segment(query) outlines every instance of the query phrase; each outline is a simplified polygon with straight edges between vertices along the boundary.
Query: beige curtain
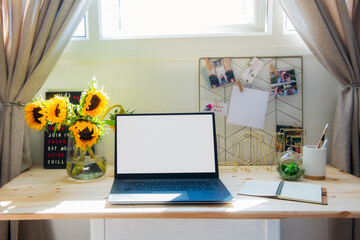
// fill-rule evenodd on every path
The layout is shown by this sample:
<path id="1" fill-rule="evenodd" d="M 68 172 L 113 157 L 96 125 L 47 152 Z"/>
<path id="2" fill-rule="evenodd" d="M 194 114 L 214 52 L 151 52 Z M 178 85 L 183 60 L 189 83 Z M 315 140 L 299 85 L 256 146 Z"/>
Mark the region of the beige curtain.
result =
<path id="1" fill-rule="evenodd" d="M 29 132 L 24 120 L 24 104 L 30 101 L 42 86 L 73 34 L 81 19 L 84 15 L 92 0 L 0 0 L 0 24 L 2 28 L 0 32 L 0 101 L 1 105 L 0 114 L 0 186 L 2 186 L 26 169 L 30 167 L 31 163 L 29 147 Z M 20 224 L 14 221 L 10 222 L 0 221 L 0 239 L 42 239 L 41 234 L 42 229 L 41 221 L 25 221 Z M 18 229 L 26 231 L 18 233 Z"/>
<path id="2" fill-rule="evenodd" d="M 360 43 L 360 7 L 359 0 L 280 0 L 283 8 L 301 37 L 317 58 L 336 78 L 343 86 L 343 89 L 339 95 L 334 119 L 331 160 L 332 165 L 359 177 L 360 173 L 359 125 L 360 63 L 360 55 L 359 51 Z M 330 221 L 330 228 L 329 237 L 332 239 L 360 239 L 360 224 L 359 219 L 335 219 Z"/>

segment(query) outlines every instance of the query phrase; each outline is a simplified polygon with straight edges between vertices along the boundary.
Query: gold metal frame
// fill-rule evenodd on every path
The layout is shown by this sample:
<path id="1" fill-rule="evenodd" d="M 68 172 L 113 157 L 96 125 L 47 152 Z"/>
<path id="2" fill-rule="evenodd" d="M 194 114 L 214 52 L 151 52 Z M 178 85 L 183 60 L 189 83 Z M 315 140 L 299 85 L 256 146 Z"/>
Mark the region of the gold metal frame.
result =
<path id="1" fill-rule="evenodd" d="M 288 101 L 286 97 L 269 97 L 267 117 L 265 124 L 267 128 L 263 130 L 251 128 L 244 126 L 235 126 L 227 123 L 227 117 L 220 116 L 216 116 L 216 127 L 218 132 L 217 141 L 219 165 L 225 166 L 229 166 L 229 170 L 236 170 L 239 168 L 247 171 L 251 165 L 262 166 L 267 169 L 272 164 L 274 164 L 277 157 L 276 147 L 275 146 L 277 137 L 276 130 L 276 125 L 296 125 L 304 127 L 303 116 L 303 58 L 300 56 L 270 56 L 266 57 L 256 57 L 264 62 L 264 66 L 251 85 L 241 80 L 244 87 L 270 91 L 269 65 L 273 65 L 277 69 L 290 69 L 294 68 L 296 70 L 298 94 L 290 97 L 296 101 Z M 199 111 L 203 111 L 202 107 L 203 101 L 215 99 L 219 102 L 230 103 L 232 85 L 222 86 L 216 89 L 211 89 L 204 76 L 206 63 L 205 59 L 219 59 L 224 57 L 199 58 Z M 236 79 L 240 79 L 241 73 L 246 67 L 253 57 L 230 57 L 231 62 Z M 232 150 L 238 144 L 242 144 L 241 149 Z M 244 138 L 239 142 L 236 141 L 242 137 L 249 136 L 249 138 Z M 290 123 L 282 123 L 285 118 Z M 208 94 L 211 98 L 205 98 Z"/>

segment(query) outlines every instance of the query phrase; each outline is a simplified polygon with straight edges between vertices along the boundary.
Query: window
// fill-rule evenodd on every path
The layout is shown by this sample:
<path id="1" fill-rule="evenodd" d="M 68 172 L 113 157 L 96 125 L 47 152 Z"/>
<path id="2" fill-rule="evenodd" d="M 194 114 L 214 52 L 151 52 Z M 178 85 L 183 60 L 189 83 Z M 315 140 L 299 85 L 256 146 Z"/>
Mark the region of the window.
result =
<path id="1" fill-rule="evenodd" d="M 284 32 L 287 33 L 296 33 L 296 31 L 294 27 L 289 18 L 285 15 L 284 26 Z"/>
<path id="2" fill-rule="evenodd" d="M 238 35 L 243 33 L 260 32 L 265 32 L 267 29 L 267 0 L 172 0 L 100 0 L 101 15 L 100 32 L 102 38 L 140 38 L 153 37 L 190 36 L 231 35 Z"/>
<path id="3" fill-rule="evenodd" d="M 86 14 L 82 19 L 73 35 L 73 38 L 85 38 L 87 37 L 86 24 Z"/>
<path id="4" fill-rule="evenodd" d="M 309 50 L 296 31 L 284 32 L 285 20 L 284 13 L 280 5 L 273 0 L 193 0 L 191 8 L 202 8 L 188 11 L 186 6 L 190 5 L 190 0 L 93 0 L 84 19 L 77 30 L 82 29 L 82 33 L 74 35 L 82 37 L 73 37 L 66 50 L 67 57 L 72 57 L 76 59 L 119 59 L 124 60 L 135 59 L 192 58 L 196 56 L 209 56 L 228 55 L 247 56 L 268 54 L 272 55 L 311 54 Z M 126 3 L 134 8 L 132 17 L 126 19 L 123 15 L 131 9 L 123 13 L 121 9 Z M 177 6 L 178 12 L 167 13 L 160 5 L 172 7 L 166 2 L 170 2 Z M 139 26 L 138 30 L 132 27 L 126 31 L 126 26 Z M 167 18 L 165 14 L 177 16 L 172 19 Z M 133 7 L 135 2 L 141 7 Z M 174 26 L 179 26 L 178 30 L 174 30 Z M 139 42 L 132 39 L 144 39 Z M 205 3 L 215 7 L 209 8 Z M 215 15 L 216 12 L 227 13 Z M 158 18 L 150 20 L 153 15 Z M 229 7 L 231 4 L 237 9 Z M 182 26 L 184 31 L 180 31 Z M 157 7 L 150 9 L 151 6 Z"/>

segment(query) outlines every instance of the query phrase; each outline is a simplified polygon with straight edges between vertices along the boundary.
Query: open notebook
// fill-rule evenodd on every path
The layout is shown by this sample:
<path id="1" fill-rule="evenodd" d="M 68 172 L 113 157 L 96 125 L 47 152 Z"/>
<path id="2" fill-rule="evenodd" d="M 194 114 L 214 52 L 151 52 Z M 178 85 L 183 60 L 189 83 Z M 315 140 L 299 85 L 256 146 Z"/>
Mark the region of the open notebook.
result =
<path id="1" fill-rule="evenodd" d="M 283 181 L 277 182 L 279 181 L 264 181 L 248 180 L 237 194 L 263 197 L 267 197 L 283 199 L 304 202 L 320 204 L 327 204 L 326 189 L 321 187 L 320 185 L 311 184 L 294 182 Z"/>

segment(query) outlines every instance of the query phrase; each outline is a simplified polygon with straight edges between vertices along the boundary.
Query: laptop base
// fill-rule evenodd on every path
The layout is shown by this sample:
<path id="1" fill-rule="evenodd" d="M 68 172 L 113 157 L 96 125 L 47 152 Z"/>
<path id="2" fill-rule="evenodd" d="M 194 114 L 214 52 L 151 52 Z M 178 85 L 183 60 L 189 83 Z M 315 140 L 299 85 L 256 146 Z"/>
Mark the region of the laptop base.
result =
<path id="1" fill-rule="evenodd" d="M 195 190 L 181 191 L 183 190 L 176 191 L 172 190 L 146 191 L 127 191 L 126 188 L 127 184 L 125 183 L 128 181 L 132 182 L 136 180 L 128 180 L 116 179 L 113 184 L 108 200 L 108 203 L 113 204 L 172 204 L 176 203 L 191 204 L 197 203 L 201 204 L 206 203 L 223 203 L 230 202 L 234 199 L 229 192 L 220 180 L 221 179 L 203 179 L 209 181 L 212 187 L 211 190 Z M 183 179 L 171 179 L 173 182 L 180 181 Z M 140 182 L 145 181 L 142 179 L 138 180 Z"/>

